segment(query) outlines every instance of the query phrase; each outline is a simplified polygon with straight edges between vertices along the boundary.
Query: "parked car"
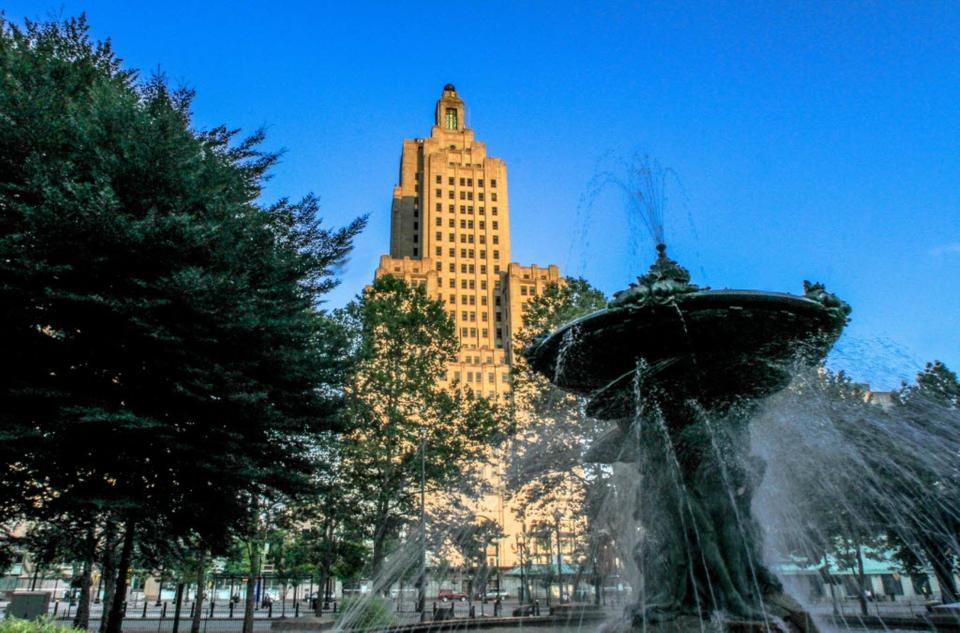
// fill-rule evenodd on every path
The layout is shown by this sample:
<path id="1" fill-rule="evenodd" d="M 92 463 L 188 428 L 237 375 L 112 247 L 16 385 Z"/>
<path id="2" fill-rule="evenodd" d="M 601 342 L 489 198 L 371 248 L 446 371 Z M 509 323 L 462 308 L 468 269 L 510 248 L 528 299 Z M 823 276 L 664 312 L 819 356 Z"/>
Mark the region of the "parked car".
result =
<path id="1" fill-rule="evenodd" d="M 462 592 L 455 591 L 451 589 L 441 589 L 438 593 L 437 598 L 442 602 L 453 601 L 455 600 L 462 601 L 466 600 L 467 596 Z"/>
<path id="2" fill-rule="evenodd" d="M 502 600 L 506 600 L 510 598 L 509 592 L 503 591 L 490 590 L 483 592 L 478 592 L 476 595 L 476 599 L 486 602 L 498 599 Z"/>

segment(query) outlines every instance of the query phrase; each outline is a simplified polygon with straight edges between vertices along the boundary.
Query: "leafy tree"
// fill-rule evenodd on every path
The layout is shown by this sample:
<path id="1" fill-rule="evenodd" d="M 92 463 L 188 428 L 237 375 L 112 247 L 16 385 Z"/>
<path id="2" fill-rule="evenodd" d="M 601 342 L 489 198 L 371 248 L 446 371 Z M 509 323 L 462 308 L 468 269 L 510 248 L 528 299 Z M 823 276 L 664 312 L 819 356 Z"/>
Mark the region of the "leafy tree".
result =
<path id="1" fill-rule="evenodd" d="M 278 156 L 261 150 L 262 132 L 241 140 L 226 127 L 196 132 L 190 125 L 190 90 L 170 90 L 159 76 L 139 85 L 106 43 L 91 43 L 83 17 L 60 23 L 15 25 L 0 19 L 0 300 L 0 345 L 8 354 L 0 375 L 0 508 L 4 519 L 118 526 L 117 595 L 123 595 L 135 547 L 156 537 L 198 541 L 211 552 L 226 549 L 232 530 L 241 528 L 252 514 L 252 499 L 297 493 L 312 471 L 309 447 L 315 434 L 333 427 L 338 338 L 328 335 L 336 327 L 316 308 L 319 297 L 335 284 L 333 273 L 346 256 L 363 220 L 332 231 L 321 226 L 316 198 L 258 205 L 262 182 Z M 113 601 L 106 630 L 119 633 L 123 600 Z"/>
<path id="2" fill-rule="evenodd" d="M 902 428 L 910 432 L 900 434 L 887 465 L 889 495 L 892 500 L 887 535 L 899 558 L 911 572 L 919 571 L 925 561 L 931 566 L 939 583 L 944 602 L 954 602 L 959 598 L 955 577 L 960 558 L 960 443 L 957 439 L 960 428 L 960 384 L 957 375 L 937 360 L 925 366 L 912 385 L 904 385 L 896 395 L 893 414 Z"/>
<path id="3" fill-rule="evenodd" d="M 470 467 L 485 458 L 487 447 L 503 438 L 502 423 L 493 404 L 467 390 L 448 390 L 441 382 L 449 362 L 454 360 L 459 347 L 453 324 L 440 301 L 429 297 L 422 286 L 414 286 L 387 274 L 379 278 L 339 315 L 352 337 L 351 363 L 345 388 L 345 418 L 348 429 L 343 444 L 343 467 L 348 477 L 361 488 L 364 502 L 355 508 L 373 528 L 371 572 L 384 588 L 392 579 L 380 577 L 389 544 L 418 514 L 421 471 L 431 497 L 451 489 Z"/>
<path id="4" fill-rule="evenodd" d="M 602 534 L 616 533 L 616 526 L 602 526 L 599 522 L 611 485 L 608 466 L 584 463 L 585 452 L 612 424 L 586 417 L 581 399 L 554 387 L 545 376 L 534 371 L 521 356 L 516 359 L 513 372 L 513 402 L 517 431 L 511 442 L 512 457 L 508 472 L 508 491 L 530 521 L 552 525 L 558 512 L 573 517 L 584 517 L 589 526 L 584 532 L 592 539 L 582 549 L 595 570 L 600 569 L 599 557 Z M 548 285 L 542 293 L 529 301 L 524 307 L 523 328 L 513 347 L 523 349 L 537 337 L 575 319 L 605 307 L 607 303 L 604 294 L 580 278 L 568 278 L 561 283 Z M 570 525 L 583 525 L 575 521 Z"/>

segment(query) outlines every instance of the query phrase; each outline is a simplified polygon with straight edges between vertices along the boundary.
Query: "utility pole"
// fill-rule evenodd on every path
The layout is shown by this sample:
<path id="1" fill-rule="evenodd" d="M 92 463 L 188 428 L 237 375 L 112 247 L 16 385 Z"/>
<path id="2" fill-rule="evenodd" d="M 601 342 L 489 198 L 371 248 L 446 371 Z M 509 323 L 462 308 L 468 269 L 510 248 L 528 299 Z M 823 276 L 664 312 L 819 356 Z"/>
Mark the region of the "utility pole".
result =
<path id="1" fill-rule="evenodd" d="M 425 602 L 426 598 L 426 543 L 425 520 L 425 460 L 426 440 L 424 436 L 421 440 L 420 453 L 421 451 L 420 488 L 420 562 L 418 590 L 417 607 L 420 613 L 420 622 L 426 622 Z"/>

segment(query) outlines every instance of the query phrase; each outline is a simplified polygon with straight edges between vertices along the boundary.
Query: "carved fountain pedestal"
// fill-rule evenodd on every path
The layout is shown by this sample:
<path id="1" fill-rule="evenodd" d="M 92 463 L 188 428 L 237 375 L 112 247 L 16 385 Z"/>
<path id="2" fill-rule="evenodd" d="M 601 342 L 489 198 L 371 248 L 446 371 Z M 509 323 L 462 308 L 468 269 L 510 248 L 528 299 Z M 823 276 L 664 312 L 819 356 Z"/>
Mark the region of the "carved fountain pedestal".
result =
<path id="1" fill-rule="evenodd" d="M 730 631 L 781 630 L 805 633 L 816 629 L 807 613 L 788 595 L 761 559 L 761 532 L 751 513 L 752 496 L 763 475 L 764 463 L 749 454 L 749 420 L 760 400 L 786 386 L 797 364 L 821 361 L 846 324 L 850 308 L 818 284 L 805 284 L 804 296 L 754 291 L 704 289 L 690 283 L 689 273 L 666 255 L 664 245 L 658 245 L 658 257 L 648 272 L 616 296 L 607 308 L 577 320 L 535 341 L 525 352 L 532 365 L 559 387 L 588 397 L 588 414 L 617 422 L 588 452 L 588 462 L 630 462 L 636 464 L 641 481 L 634 511 L 643 534 L 633 554 L 643 581 L 637 602 L 627 608 L 624 620 L 611 626 L 622 630 L 701 631 L 705 626 Z"/>

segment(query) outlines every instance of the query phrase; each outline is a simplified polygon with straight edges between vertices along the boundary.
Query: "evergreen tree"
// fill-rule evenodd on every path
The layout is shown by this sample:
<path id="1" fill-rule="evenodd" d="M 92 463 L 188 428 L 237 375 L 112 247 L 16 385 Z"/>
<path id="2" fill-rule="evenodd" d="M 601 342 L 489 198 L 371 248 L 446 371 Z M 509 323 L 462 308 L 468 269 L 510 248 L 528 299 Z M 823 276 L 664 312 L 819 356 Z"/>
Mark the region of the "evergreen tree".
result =
<path id="1" fill-rule="evenodd" d="M 315 434 L 333 427 L 338 356 L 336 327 L 317 307 L 319 297 L 336 283 L 331 274 L 344 260 L 363 219 L 337 230 L 321 226 L 316 198 L 260 206 L 261 184 L 278 156 L 261 150 L 262 132 L 243 139 L 225 126 L 201 132 L 191 128 L 189 90 L 170 90 L 160 76 L 140 85 L 105 43 L 91 42 L 83 17 L 60 23 L 16 25 L 0 20 L 0 321 L 0 345 L 8 354 L 0 373 L 0 501 L 3 520 L 118 524 L 120 550 L 115 592 L 122 597 L 136 544 L 159 538 L 198 540 L 213 552 L 226 548 L 231 532 L 249 519 L 252 498 L 298 493 L 312 471 L 309 447 Z M 123 600 L 114 600 L 107 629 L 118 633 Z"/>

